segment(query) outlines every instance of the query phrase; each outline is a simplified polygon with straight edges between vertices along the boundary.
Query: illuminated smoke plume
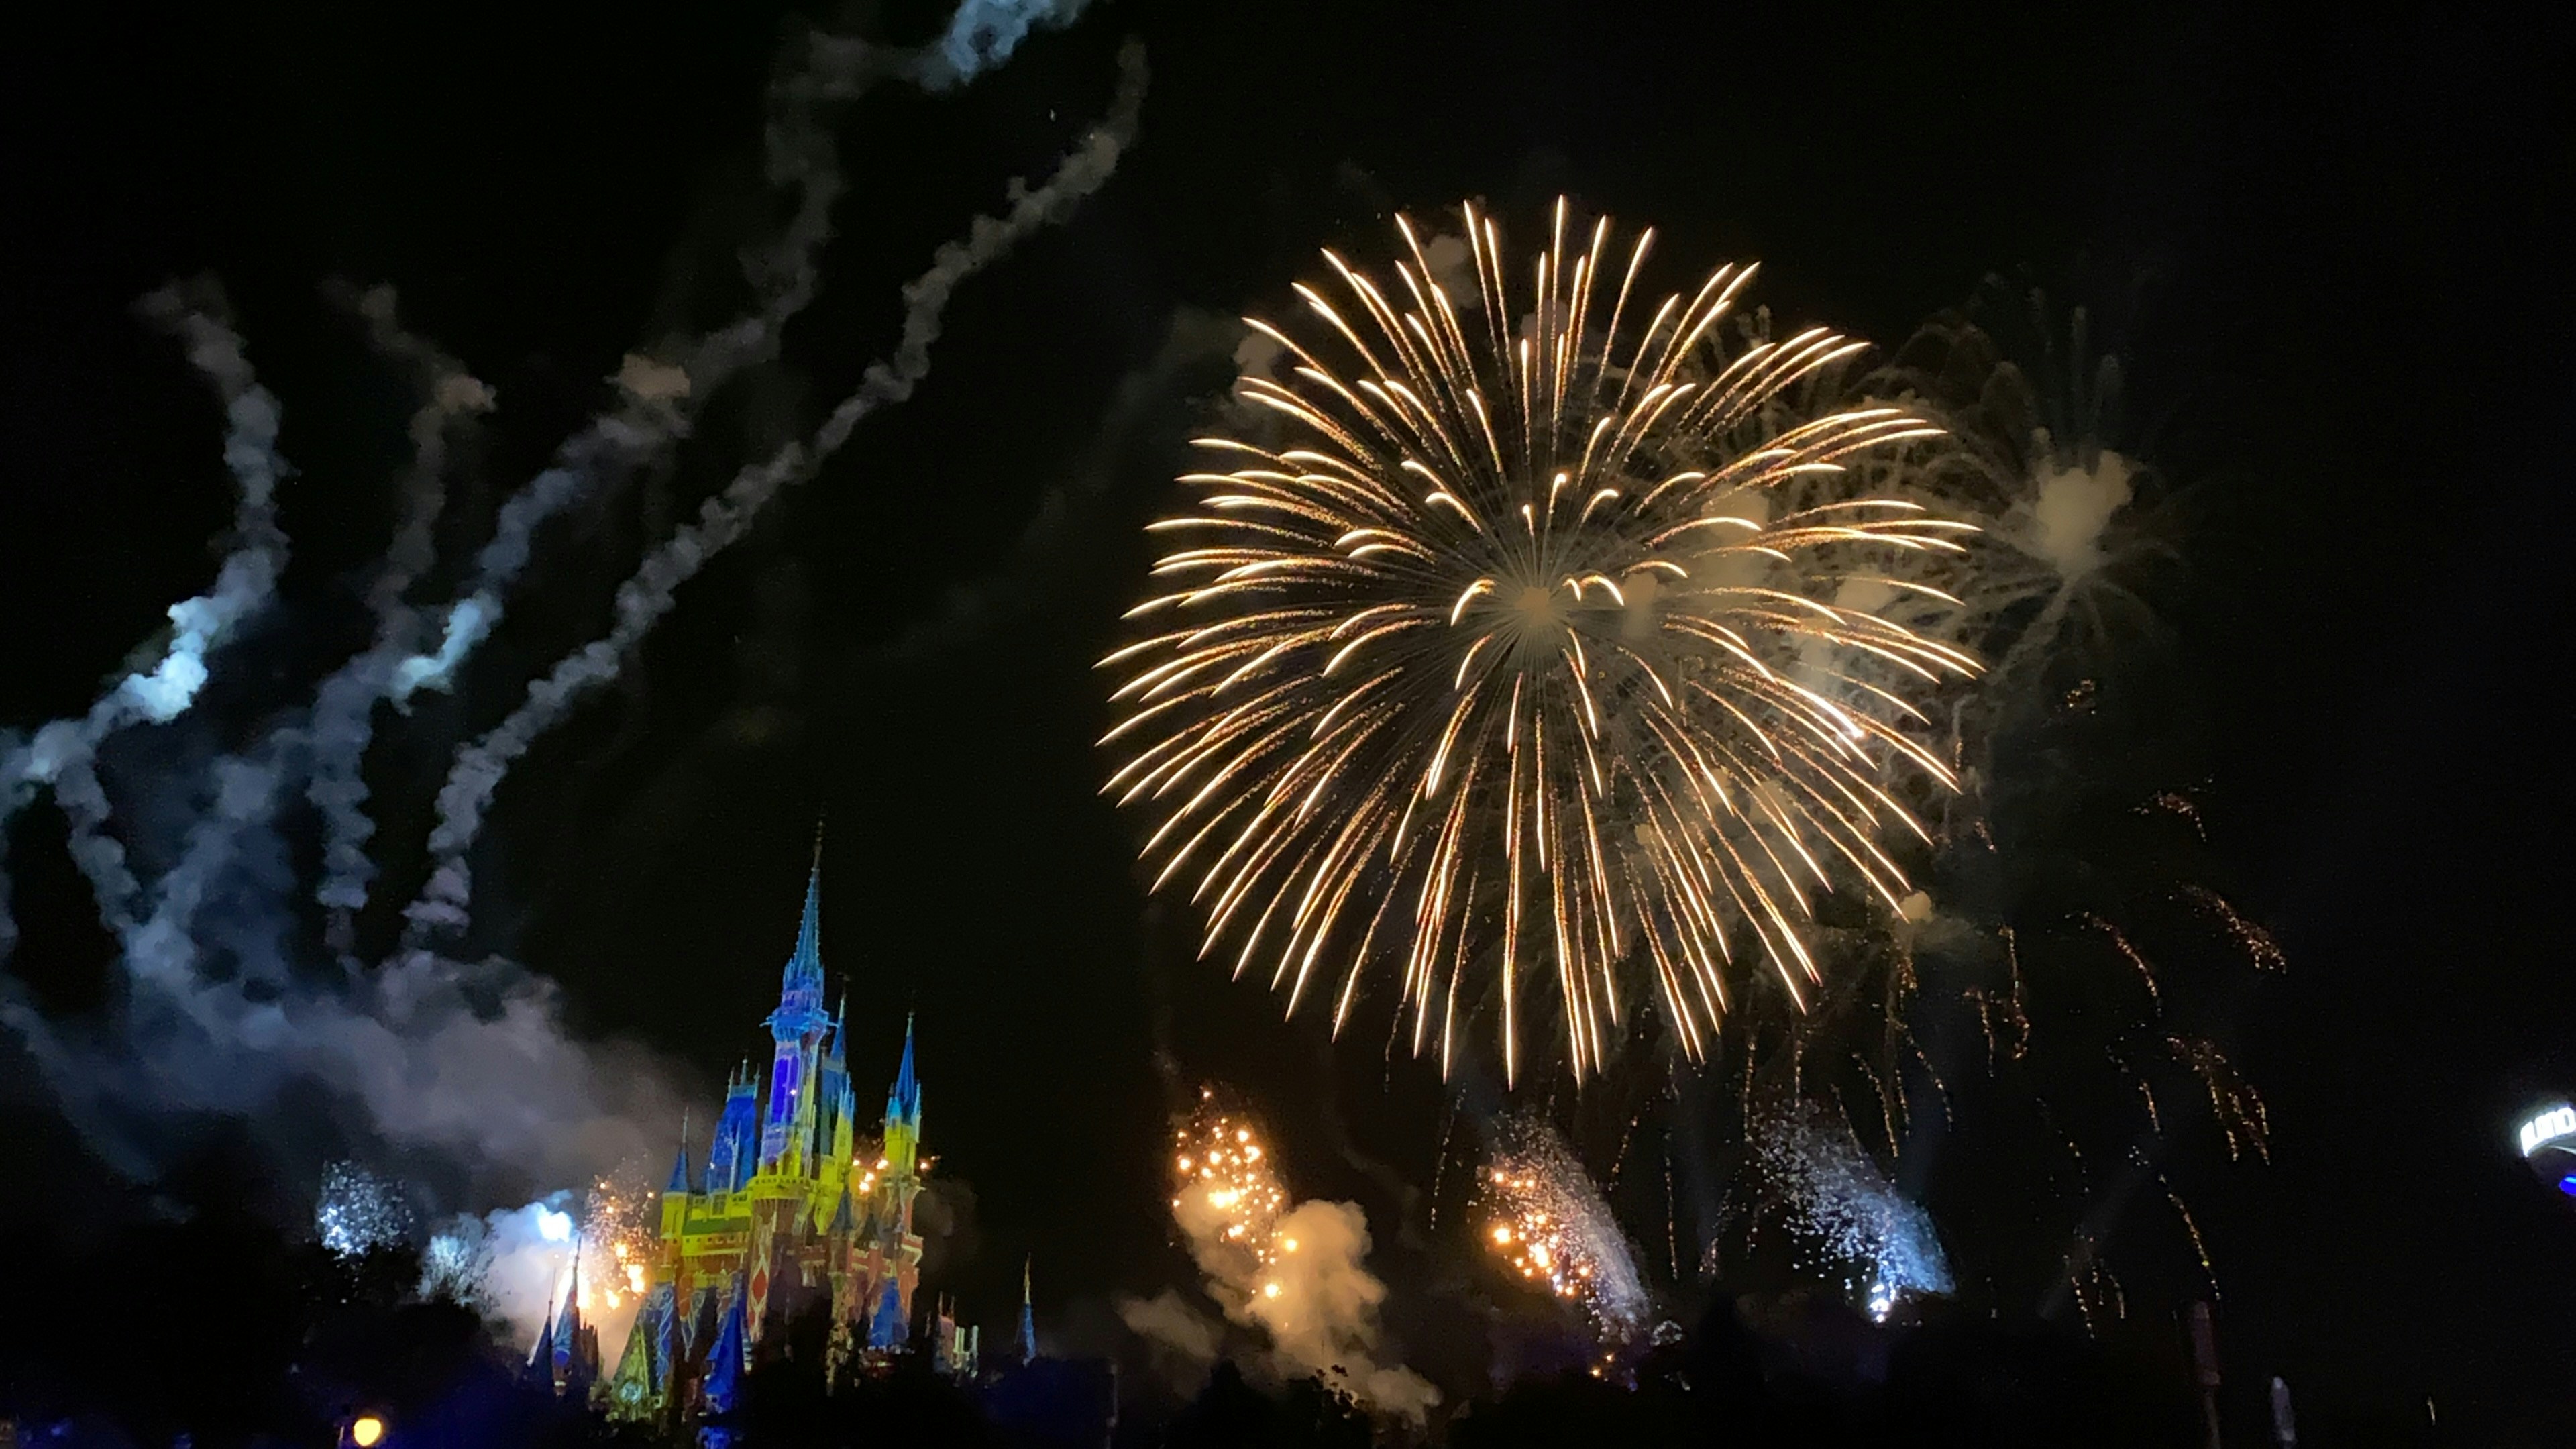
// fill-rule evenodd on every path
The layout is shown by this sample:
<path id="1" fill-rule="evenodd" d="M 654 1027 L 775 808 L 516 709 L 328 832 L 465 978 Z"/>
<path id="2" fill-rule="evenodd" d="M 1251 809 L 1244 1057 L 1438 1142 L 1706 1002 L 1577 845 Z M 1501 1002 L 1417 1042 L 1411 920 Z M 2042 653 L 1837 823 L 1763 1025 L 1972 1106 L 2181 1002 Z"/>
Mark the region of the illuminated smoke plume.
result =
<path id="1" fill-rule="evenodd" d="M 278 404 L 257 382 L 210 291 L 173 289 L 146 300 L 144 314 L 179 335 L 225 405 L 224 455 L 240 496 L 213 584 L 170 609 L 171 630 L 132 658 L 84 715 L 0 737 L 0 828 L 47 795 L 70 821 L 72 848 L 119 948 L 117 989 L 105 1021 L 55 1022 L 39 1012 L 14 977 L 0 973 L 0 1016 L 95 1153 L 129 1177 L 154 1177 L 192 1118 L 235 1117 L 287 1164 L 329 1152 L 417 1162 L 419 1203 L 517 1201 L 567 1182 L 591 1184 L 582 1283 L 605 1319 L 631 1298 L 636 1195 L 599 1181 L 602 1165 L 659 1159 L 680 1112 L 665 1064 L 640 1047 L 575 1039 L 554 984 L 501 958 L 467 963 L 415 948 L 375 966 L 354 958 L 349 922 L 374 872 L 363 766 L 380 705 L 464 665 L 510 593 L 546 582 L 533 551 L 538 526 L 586 498 L 611 472 L 657 458 L 687 436 L 691 409 L 741 369 L 775 355 L 778 330 L 810 297 L 838 183 L 823 101 L 848 98 L 871 76 L 905 74 L 920 57 L 816 35 L 775 96 L 769 144 L 770 179 L 797 198 L 781 236 L 746 259 L 757 305 L 699 340 L 629 354 L 613 409 L 559 450 L 554 466 L 504 504 L 496 531 L 445 606 L 416 597 L 433 576 L 451 430 L 496 401 L 466 368 L 400 328 L 390 291 L 339 294 L 419 392 L 392 535 L 364 593 L 372 627 L 360 652 L 243 719 L 208 720 L 199 691 L 256 614 L 274 610 L 288 544 L 276 521 Z M 957 284 L 1104 182 L 1134 129 L 1143 62 L 1130 54 L 1116 112 L 1042 188 L 1013 187 L 1008 217 L 982 220 L 907 289 L 904 340 L 804 446 L 750 469 L 649 558 L 617 602 L 617 633 L 531 693 L 549 702 L 541 718 L 523 709 L 503 733 L 519 752 L 670 608 L 670 589 L 742 532 L 774 490 L 839 445 L 864 413 L 905 398 L 922 375 L 941 309 Z M 569 1261 L 575 1199 L 562 1195 L 440 1229 L 430 1241 L 429 1282 L 532 1332 Z M 365 1169 L 346 1166 L 325 1183 L 317 1232 L 354 1245 L 391 1229 Z M 1075 8 L 971 6 L 954 81 L 998 60 L 1033 26 Z M 325 856 L 318 881 L 305 877 L 289 808 L 301 800 L 319 812 Z M 316 943 L 301 908 L 309 893 L 336 915 Z M 157 729 L 149 747 L 117 738 Z M 14 939 L 0 910 L 0 956 Z"/>
<path id="2" fill-rule="evenodd" d="M 1122 80 L 1109 117 L 1036 189 L 1012 182 L 1012 205 L 1004 215 L 978 217 L 964 239 L 943 245 L 930 268 L 903 289 L 908 310 L 893 357 L 874 363 L 807 442 L 790 444 L 765 461 L 745 468 L 683 528 L 649 556 L 616 596 L 616 620 L 608 634 L 567 656 L 531 686 L 521 707 L 485 736 L 460 749 L 438 800 L 439 820 L 429 841 L 437 866 L 408 913 L 416 943 L 435 930 L 460 931 L 466 925 L 471 883 L 467 859 L 495 790 L 512 765 L 589 691 L 614 679 L 634 648 L 673 605 L 675 590 L 744 533 L 783 485 L 809 474 L 844 443 L 859 422 L 882 406 L 906 400 L 926 374 L 947 302 L 958 285 L 1105 184 L 1134 135 L 1146 77 L 1142 49 L 1131 44 L 1121 55 Z"/>
<path id="3" fill-rule="evenodd" d="M 1753 1151 L 1770 1191 L 1766 1202 L 1781 1212 L 1792 1235 L 1814 1255 L 1810 1266 L 1839 1277 L 1875 1320 L 1884 1321 L 1905 1298 L 1949 1293 L 1953 1286 L 1946 1257 L 1927 1210 L 1904 1197 L 1853 1140 L 1848 1126 L 1803 1101 L 1756 1128 Z"/>
<path id="4" fill-rule="evenodd" d="M 1035 27 L 1067 25 L 1081 13 L 1087 0 L 963 0 L 941 42 L 914 59 L 913 72 L 925 89 L 940 90 L 960 84 L 1007 60 L 1015 48 Z"/>
<path id="5" fill-rule="evenodd" d="M 1651 1306 L 1624 1235 L 1586 1170 L 1553 1129 L 1534 1115 L 1505 1120 L 1498 1131 L 1499 1145 L 1478 1186 L 1485 1244 L 1525 1281 L 1581 1308 L 1605 1343 L 1623 1343 L 1637 1334 Z"/>
<path id="6" fill-rule="evenodd" d="M 571 1266 L 577 1226 L 569 1193 L 557 1193 L 522 1207 L 454 1219 L 432 1237 L 424 1255 L 423 1292 L 455 1301 L 509 1327 L 513 1341 L 531 1344 L 553 1310 Z"/>
<path id="7" fill-rule="evenodd" d="M 1365 1215 L 1354 1203 L 1292 1200 L 1258 1132 L 1247 1118 L 1219 1107 L 1212 1092 L 1203 1092 L 1200 1109 L 1174 1133 L 1172 1213 L 1203 1275 L 1202 1287 L 1232 1323 L 1255 1330 L 1268 1343 L 1268 1365 L 1283 1378 L 1317 1377 L 1373 1410 L 1420 1422 L 1439 1398 L 1436 1388 L 1406 1367 L 1379 1362 L 1378 1308 L 1388 1290 L 1363 1264 L 1371 1246 Z M 1192 1365 L 1203 1366 L 1215 1356 L 1224 1338 L 1223 1330 L 1169 1290 L 1150 1300 L 1122 1299 L 1118 1310 L 1130 1330 Z"/>
<path id="8" fill-rule="evenodd" d="M 258 383 L 239 338 L 228 326 L 223 298 L 210 287 L 170 287 L 146 297 L 137 310 L 184 343 L 189 361 L 214 386 L 226 417 L 223 459 L 239 490 L 229 550 L 210 590 L 169 607 L 170 631 L 149 668 L 138 668 L 109 689 L 82 718 L 48 722 L 24 742 L 0 731 L 0 831 L 45 786 L 70 825 L 70 852 L 96 897 L 102 920 L 114 931 L 126 924 L 139 889 L 121 844 L 104 832 L 112 809 L 95 769 L 97 751 L 112 735 L 139 723 L 165 724 L 185 713 L 208 677 L 207 656 L 269 598 L 286 560 L 287 540 L 276 524 L 275 490 L 288 469 L 275 450 L 280 420 L 277 399 Z M 0 870 L 0 959 L 5 959 L 15 941 L 5 870 Z M 5 837 L 0 835 L 0 866 L 5 866 Z"/>

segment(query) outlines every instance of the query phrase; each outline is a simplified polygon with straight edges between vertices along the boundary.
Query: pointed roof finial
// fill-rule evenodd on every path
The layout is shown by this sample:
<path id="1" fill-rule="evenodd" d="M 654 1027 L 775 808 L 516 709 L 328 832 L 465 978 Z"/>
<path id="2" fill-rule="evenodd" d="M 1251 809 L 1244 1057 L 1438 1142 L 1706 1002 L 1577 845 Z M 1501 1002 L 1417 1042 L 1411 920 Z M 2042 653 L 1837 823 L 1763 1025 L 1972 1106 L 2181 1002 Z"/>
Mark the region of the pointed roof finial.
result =
<path id="1" fill-rule="evenodd" d="M 893 1094 L 907 1120 L 918 1115 L 919 1089 L 915 1067 L 914 1032 L 914 1014 L 908 1011 L 904 1044 Z"/>
<path id="2" fill-rule="evenodd" d="M 665 1190 L 666 1194 L 689 1194 L 692 1190 L 689 1178 L 688 1157 L 686 1145 L 688 1134 L 688 1118 L 685 1108 L 677 1153 L 669 1182 Z"/>
<path id="3" fill-rule="evenodd" d="M 782 987 L 787 992 L 810 991 L 807 1003 L 798 1014 L 808 1022 L 819 1013 L 823 974 L 819 951 L 819 888 L 822 840 L 819 820 L 814 853 L 803 903 L 796 943 L 782 974 Z"/>

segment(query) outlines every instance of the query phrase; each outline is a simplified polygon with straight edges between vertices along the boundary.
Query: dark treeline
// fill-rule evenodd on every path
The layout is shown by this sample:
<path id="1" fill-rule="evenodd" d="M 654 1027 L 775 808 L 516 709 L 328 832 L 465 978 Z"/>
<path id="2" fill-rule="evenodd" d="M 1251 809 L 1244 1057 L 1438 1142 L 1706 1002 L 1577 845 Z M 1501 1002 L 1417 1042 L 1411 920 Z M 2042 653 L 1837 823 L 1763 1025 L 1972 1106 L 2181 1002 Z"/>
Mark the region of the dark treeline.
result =
<path id="1" fill-rule="evenodd" d="M 2168 1358 L 2139 1358 L 2054 1327 L 1962 1318 L 1882 1332 L 1825 1300 L 1765 1316 L 1759 1332 L 1722 1296 L 1694 1324 L 1628 1365 L 1632 1386 L 1578 1372 L 1527 1376 L 1447 1408 L 1427 1426 L 1375 1422 L 1347 1397 L 1314 1380 L 1274 1384 L 1220 1362 L 1185 1403 L 1156 1398 L 1133 1379 L 1113 1421 L 1078 1408 L 1082 1395 L 982 1393 L 933 1375 L 920 1355 L 893 1372 L 824 1384 L 824 1324 L 802 1320 L 773 1336 L 726 1425 L 735 1446 L 1166 1446 L 1170 1449 L 1359 1449 L 1374 1444 L 1492 1449 L 1581 1444 L 1657 1446 L 2200 1446 L 2205 1430 L 2188 1382 Z M 123 1204 L 116 1222 L 59 1251 L 19 1255 L 8 1312 L 0 1315 L 0 1418 L 23 1444 L 200 1448 L 329 1444 L 360 1409 L 384 1416 L 390 1446 L 689 1445 L 694 1433 L 611 1425 L 527 1382 L 518 1361 L 467 1308 L 417 1296 L 418 1258 L 400 1249 L 346 1259 L 277 1231 L 261 1185 L 210 1165 Z M 2302 1425 L 2307 1449 L 2435 1443 L 2418 1431 Z M 2228 1445 L 2272 1444 L 2270 1425 L 2254 1395 L 2230 1392 L 2223 1412 Z"/>

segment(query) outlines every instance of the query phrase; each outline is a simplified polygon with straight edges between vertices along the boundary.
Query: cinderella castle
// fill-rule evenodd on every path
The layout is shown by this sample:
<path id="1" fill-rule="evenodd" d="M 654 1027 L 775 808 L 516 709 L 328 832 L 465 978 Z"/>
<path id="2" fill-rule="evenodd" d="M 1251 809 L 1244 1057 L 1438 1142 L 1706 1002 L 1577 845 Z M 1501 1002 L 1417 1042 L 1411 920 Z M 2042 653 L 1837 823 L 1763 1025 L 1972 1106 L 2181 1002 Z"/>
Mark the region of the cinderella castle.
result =
<path id="1" fill-rule="evenodd" d="M 664 1422 L 728 1409 L 761 1341 L 816 1305 L 829 1305 L 829 1375 L 914 1350 L 914 1299 L 924 1247 L 913 1214 L 930 1161 L 921 1155 L 922 1097 L 910 1021 L 881 1120 L 863 1125 L 843 1049 L 843 1008 L 827 1013 L 819 939 L 820 837 L 794 946 L 784 968 L 779 1005 L 765 1020 L 774 1047 L 765 1086 L 747 1067 L 732 1079 L 703 1165 L 693 1164 L 684 1141 L 660 1199 L 658 1237 L 647 1261 L 643 1303 L 614 1372 L 601 1380 L 595 1334 L 579 1322 L 577 1285 L 531 1354 L 528 1369 L 563 1393 L 586 1393 L 619 1420 Z M 958 1326 L 944 1306 L 925 1326 L 937 1368 L 970 1379 L 979 1371 L 979 1332 Z M 1024 1283 L 1017 1361 L 1035 1358 L 1034 1330 Z"/>

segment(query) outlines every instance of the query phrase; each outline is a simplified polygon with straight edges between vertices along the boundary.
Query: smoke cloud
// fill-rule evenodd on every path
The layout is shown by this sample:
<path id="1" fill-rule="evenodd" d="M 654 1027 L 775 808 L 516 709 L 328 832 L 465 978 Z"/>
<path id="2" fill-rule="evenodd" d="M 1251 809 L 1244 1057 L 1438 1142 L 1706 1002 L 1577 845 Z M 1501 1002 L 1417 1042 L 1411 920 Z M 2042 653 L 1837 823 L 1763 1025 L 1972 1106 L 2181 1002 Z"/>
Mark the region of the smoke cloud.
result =
<path id="1" fill-rule="evenodd" d="M 1355 1204 L 1317 1200 L 1293 1204 L 1250 1127 L 1217 1111 L 1210 1092 L 1197 1119 L 1179 1134 L 1181 1186 L 1173 1200 L 1173 1218 L 1203 1276 L 1200 1287 L 1231 1323 L 1254 1331 L 1265 1346 L 1262 1362 L 1281 1378 L 1317 1377 L 1374 1410 L 1420 1422 L 1441 1397 L 1426 1379 L 1399 1364 L 1383 1363 L 1379 1311 L 1387 1286 L 1365 1266 L 1372 1245 L 1364 1211 Z M 1152 1299 L 1123 1298 L 1116 1303 L 1121 1319 L 1175 1369 L 1194 1374 L 1212 1362 L 1225 1336 L 1222 1328 L 1168 1289 Z"/>

